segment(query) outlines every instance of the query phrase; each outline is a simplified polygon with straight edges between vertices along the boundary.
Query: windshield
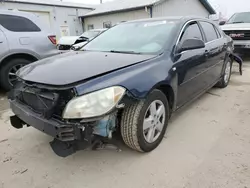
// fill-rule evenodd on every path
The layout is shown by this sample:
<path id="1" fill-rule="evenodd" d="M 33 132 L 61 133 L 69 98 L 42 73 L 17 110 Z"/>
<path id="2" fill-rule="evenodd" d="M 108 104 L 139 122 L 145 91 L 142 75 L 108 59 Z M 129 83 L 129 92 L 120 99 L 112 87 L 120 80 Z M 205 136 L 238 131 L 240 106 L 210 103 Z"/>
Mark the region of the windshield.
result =
<path id="1" fill-rule="evenodd" d="M 121 24 L 114 27 L 108 30 L 91 41 L 81 50 L 100 51 L 110 52 L 133 53 L 156 53 L 162 50 L 164 46 L 171 38 L 171 33 L 173 29 L 176 25 L 176 21 L 152 21 L 148 22 L 138 22 Z"/>
<path id="2" fill-rule="evenodd" d="M 99 31 L 87 31 L 83 33 L 80 37 L 88 38 L 91 39 L 89 38 L 94 38 L 96 36 L 101 32 Z"/>
<path id="3" fill-rule="evenodd" d="M 246 12 L 242 13 L 237 13 L 232 16 L 227 23 L 231 24 L 232 23 L 250 23 L 250 12 Z"/>

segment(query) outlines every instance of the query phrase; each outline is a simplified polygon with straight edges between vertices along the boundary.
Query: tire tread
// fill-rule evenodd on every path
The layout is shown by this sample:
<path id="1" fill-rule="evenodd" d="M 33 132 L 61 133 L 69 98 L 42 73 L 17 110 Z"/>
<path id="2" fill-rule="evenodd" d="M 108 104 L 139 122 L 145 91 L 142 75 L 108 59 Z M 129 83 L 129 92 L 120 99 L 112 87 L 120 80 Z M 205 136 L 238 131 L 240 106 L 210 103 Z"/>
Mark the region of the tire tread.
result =
<path id="1" fill-rule="evenodd" d="M 133 104 L 127 107 L 124 111 L 122 115 L 121 131 L 122 137 L 126 145 L 135 150 L 141 152 L 143 152 L 139 145 L 137 134 L 137 129 L 138 119 L 140 114 L 140 110 L 142 109 L 144 102 L 144 100 L 141 100 L 140 102 Z"/>

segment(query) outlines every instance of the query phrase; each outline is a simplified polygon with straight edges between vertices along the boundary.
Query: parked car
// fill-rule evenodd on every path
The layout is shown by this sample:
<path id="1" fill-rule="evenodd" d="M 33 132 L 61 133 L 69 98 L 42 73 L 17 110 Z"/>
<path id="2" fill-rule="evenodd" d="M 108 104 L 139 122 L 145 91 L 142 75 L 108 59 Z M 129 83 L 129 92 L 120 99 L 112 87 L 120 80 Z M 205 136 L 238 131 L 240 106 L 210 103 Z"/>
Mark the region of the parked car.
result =
<path id="1" fill-rule="evenodd" d="M 224 88 L 228 85 L 231 74 L 232 60 L 231 56 L 232 48 L 232 39 L 224 34 L 219 27 L 207 19 L 191 17 L 172 17 L 168 18 L 147 19 L 122 23 L 110 29 L 92 40 L 80 50 L 43 60 L 22 68 L 18 73 L 19 82 L 9 96 L 10 106 L 16 116 L 11 116 L 11 124 L 17 128 L 22 128 L 25 123 L 55 138 L 51 145 L 55 152 L 61 156 L 66 156 L 76 151 L 90 146 L 97 139 L 111 138 L 114 131 L 120 132 L 125 143 L 131 148 L 140 152 L 149 152 L 155 149 L 161 142 L 164 136 L 171 114 L 189 102 L 201 95 L 214 86 Z"/>
<path id="2" fill-rule="evenodd" d="M 225 33 L 231 37 L 234 41 L 235 52 L 238 53 L 245 54 L 249 54 L 250 52 L 250 12 L 239 12 L 241 13 L 236 13 L 226 22 L 220 22 L 221 28 Z"/>
<path id="3" fill-rule="evenodd" d="M 78 50 L 83 47 L 89 42 L 87 41 L 83 42 L 80 43 L 76 44 L 75 44 L 71 46 L 70 50 Z"/>
<path id="4" fill-rule="evenodd" d="M 58 54 L 56 47 L 56 36 L 50 32 L 48 28 L 40 22 L 39 18 L 33 14 L 19 11 L 8 11 L 0 10 L 0 75 L 0 85 L 6 90 L 10 90 L 13 85 L 17 80 L 16 71 L 23 66 L 43 58 L 51 56 Z"/>
<path id="5" fill-rule="evenodd" d="M 80 36 L 69 36 L 61 37 L 57 45 L 57 49 L 63 52 L 65 51 L 69 51 L 73 45 L 79 44 L 78 45 L 76 46 L 83 45 L 98 35 L 107 30 L 108 29 L 94 29 L 85 32 Z M 80 44 L 78 43 L 82 43 Z"/>

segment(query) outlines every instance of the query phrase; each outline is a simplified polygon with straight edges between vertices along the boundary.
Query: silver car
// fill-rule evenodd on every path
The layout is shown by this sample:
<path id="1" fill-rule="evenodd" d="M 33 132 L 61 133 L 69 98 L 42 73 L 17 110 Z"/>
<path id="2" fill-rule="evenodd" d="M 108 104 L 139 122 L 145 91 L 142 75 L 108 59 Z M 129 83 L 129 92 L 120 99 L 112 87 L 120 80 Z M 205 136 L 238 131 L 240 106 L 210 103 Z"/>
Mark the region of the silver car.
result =
<path id="1" fill-rule="evenodd" d="M 18 11 L 10 11 L 0 10 L 0 75 L 0 84 L 2 88 L 6 90 L 10 90 L 17 80 L 16 73 L 23 66 L 38 60 L 44 58 L 58 54 L 58 50 L 56 48 L 56 37 L 39 19 L 35 14 Z"/>

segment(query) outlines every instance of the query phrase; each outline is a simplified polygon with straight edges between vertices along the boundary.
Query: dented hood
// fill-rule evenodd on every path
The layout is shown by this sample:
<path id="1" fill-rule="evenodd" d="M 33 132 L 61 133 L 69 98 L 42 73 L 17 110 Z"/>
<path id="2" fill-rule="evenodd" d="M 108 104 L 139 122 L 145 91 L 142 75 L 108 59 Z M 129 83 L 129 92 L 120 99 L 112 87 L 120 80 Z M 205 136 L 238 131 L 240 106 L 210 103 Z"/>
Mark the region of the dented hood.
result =
<path id="1" fill-rule="evenodd" d="M 156 55 L 144 55 L 132 54 L 110 53 L 104 52 L 82 51 L 76 52 L 71 52 L 45 59 L 39 61 L 31 64 L 24 67 L 18 71 L 18 76 L 22 79 L 28 81 L 45 84 L 52 85 L 67 85 L 93 77 L 131 65 L 147 60 L 154 57 Z"/>

